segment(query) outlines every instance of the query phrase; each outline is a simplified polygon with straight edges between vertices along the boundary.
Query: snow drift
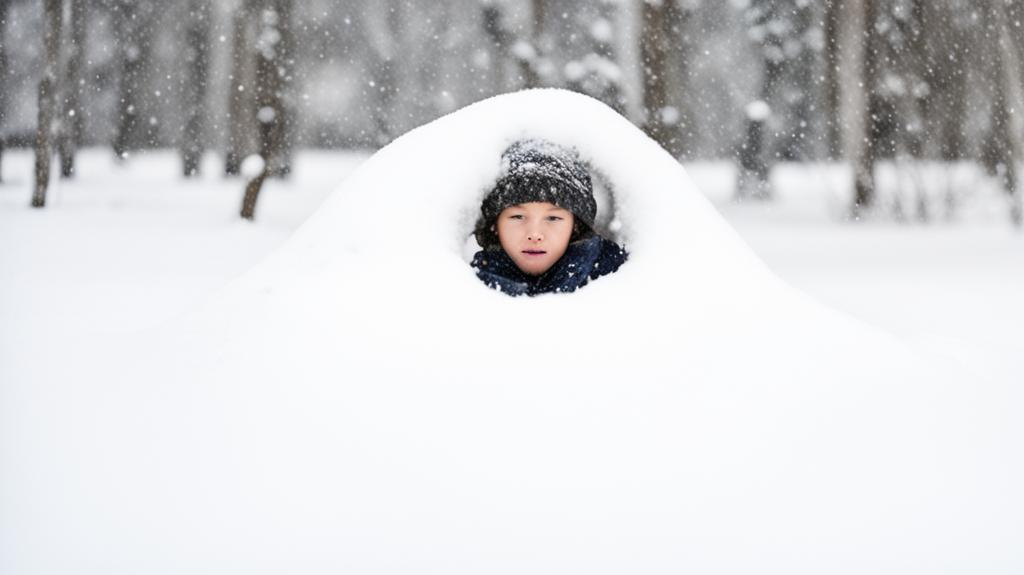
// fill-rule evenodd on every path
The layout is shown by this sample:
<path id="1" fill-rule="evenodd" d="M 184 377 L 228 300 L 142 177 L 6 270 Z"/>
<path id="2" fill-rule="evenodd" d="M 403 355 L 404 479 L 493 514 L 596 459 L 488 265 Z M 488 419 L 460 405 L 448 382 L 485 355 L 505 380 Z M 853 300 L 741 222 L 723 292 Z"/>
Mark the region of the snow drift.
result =
<path id="1" fill-rule="evenodd" d="M 627 121 L 593 99 L 563 91 L 537 90 L 489 99 L 406 134 L 365 162 L 282 249 L 187 318 L 153 334 L 80 346 L 69 362 L 40 369 L 37 381 L 9 383 L 5 393 L 0 526 L 0 571 L 7 573 L 266 572 L 351 573 L 669 573 L 1014 572 L 1024 568 L 1020 461 L 1019 394 L 925 366 L 894 339 L 805 299 L 777 279 L 758 261 L 692 186 L 681 166 Z M 502 149 L 524 136 L 576 147 L 610 192 L 599 218 L 632 255 L 623 268 L 575 293 L 513 299 L 484 287 L 467 264 L 466 246 L 483 197 L 497 176 Z"/>

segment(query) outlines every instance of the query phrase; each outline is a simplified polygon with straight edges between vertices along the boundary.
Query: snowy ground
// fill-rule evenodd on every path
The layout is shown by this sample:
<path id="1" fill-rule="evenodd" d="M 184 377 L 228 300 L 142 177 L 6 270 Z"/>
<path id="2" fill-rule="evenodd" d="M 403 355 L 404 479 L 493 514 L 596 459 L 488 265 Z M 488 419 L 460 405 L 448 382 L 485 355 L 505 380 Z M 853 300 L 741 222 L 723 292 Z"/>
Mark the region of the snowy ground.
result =
<path id="1" fill-rule="evenodd" d="M 762 268 L 694 190 L 674 161 L 612 110 L 570 93 L 532 92 L 486 102 L 412 133 L 362 164 L 365 154 L 301 154 L 293 181 L 270 183 L 252 224 L 238 220 L 241 182 L 220 177 L 213 156 L 201 181 L 181 181 L 173 153 L 141 154 L 119 168 L 103 150 L 83 153 L 81 177 L 54 189 L 46 210 L 29 209 L 31 157 L 22 151 L 7 158 L 0 207 L 0 572 L 102 573 L 175 572 L 415 572 L 693 572 L 748 573 L 1017 572 L 1021 563 L 1020 437 L 1020 369 L 1024 238 L 1005 224 L 1000 196 L 980 185 L 949 224 L 843 223 L 840 170 L 789 166 L 777 171 L 777 203 L 732 205 L 728 165 L 692 165 L 695 183 L 779 276 L 812 298 L 794 295 Z M 560 138 L 587 151 L 615 188 L 623 241 L 633 247 L 629 267 L 578 294 L 516 301 L 483 289 L 454 253 L 487 181 L 494 181 L 500 148 L 523 124 L 539 137 Z M 816 305 L 813 298 L 890 332 L 914 348 Z M 361 164 L 338 195 L 326 198 L 344 176 Z M 556 129 L 555 118 L 579 116 Z"/>
<path id="2" fill-rule="evenodd" d="M 900 224 L 888 216 L 865 222 L 844 222 L 843 213 L 846 203 L 844 171 L 828 166 L 783 166 L 774 176 L 778 202 L 737 204 L 729 201 L 731 179 L 722 165 L 690 167 L 692 177 L 761 258 L 786 281 L 820 301 L 894 333 L 912 343 L 953 353 L 970 353 L 1003 363 L 1024 380 L 1024 369 L 1019 360 L 1024 349 L 1018 330 L 1024 319 L 1024 234 L 1010 226 L 1005 198 L 981 176 L 971 170 L 960 170 L 956 184 L 965 200 L 951 218 L 938 213 L 932 223 L 911 220 Z M 933 169 L 932 178 L 944 178 L 944 169 Z"/>
<path id="3" fill-rule="evenodd" d="M 242 191 L 240 181 L 220 177 L 218 159 L 209 156 L 201 180 L 181 180 L 176 155 L 168 152 L 141 154 L 118 166 L 106 150 L 87 150 L 78 158 L 81 172 L 75 181 L 55 183 L 45 210 L 28 209 L 31 187 L 31 155 L 23 150 L 6 154 L 0 198 L 0 356 L 11 349 L 11 342 L 36 342 L 40 353 L 54 336 L 95 332 L 124 332 L 154 326 L 190 308 L 273 251 L 366 156 L 358 153 L 306 152 L 299 156 L 292 181 L 269 183 L 261 198 L 255 223 L 242 222 L 237 216 Z M 897 223 L 887 220 L 853 223 L 841 221 L 842 171 L 826 166 L 784 166 L 776 172 L 777 202 L 737 204 L 731 202 L 732 171 L 727 164 L 690 165 L 691 176 L 756 252 L 783 279 L 816 299 L 919 344 L 983 356 L 986 360 L 1016 366 L 1024 345 L 1018 337 L 1024 314 L 1024 237 L 1008 225 L 1002 197 L 990 189 L 975 192 L 953 221 Z"/>
<path id="4" fill-rule="evenodd" d="M 309 153 L 298 158 L 294 177 L 287 183 L 269 182 L 259 202 L 256 225 L 247 223 L 238 218 L 243 182 L 222 177 L 217 159 L 208 156 L 202 179 L 186 180 L 179 176 L 180 163 L 175 154 L 164 152 L 136 156 L 119 166 L 107 150 L 87 150 L 80 155 L 80 174 L 73 182 L 56 181 L 44 210 L 27 209 L 31 185 L 32 156 L 18 150 L 5 157 L 5 180 L 0 186 L 0 235 L 3 246 L 1 311 L 4 338 L 46 337 L 55 333 L 127 331 L 154 326 L 178 314 L 259 261 L 289 236 L 348 172 L 365 159 L 365 155 Z"/>

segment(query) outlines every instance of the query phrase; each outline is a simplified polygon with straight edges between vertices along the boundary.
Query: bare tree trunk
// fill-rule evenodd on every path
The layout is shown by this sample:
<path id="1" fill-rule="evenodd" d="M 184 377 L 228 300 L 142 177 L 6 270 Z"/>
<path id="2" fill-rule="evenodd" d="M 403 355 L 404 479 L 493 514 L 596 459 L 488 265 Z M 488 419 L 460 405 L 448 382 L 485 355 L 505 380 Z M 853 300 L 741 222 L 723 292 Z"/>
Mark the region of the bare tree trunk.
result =
<path id="1" fill-rule="evenodd" d="M 598 99 L 605 103 L 622 115 L 626 115 L 626 104 L 623 86 L 623 80 L 620 76 L 612 78 L 607 78 L 607 88 L 598 93 Z M 596 53 L 610 62 L 618 64 L 619 56 L 615 50 L 615 39 L 603 39 L 594 37 L 597 42 Z M 621 12 L 625 9 L 616 3 L 604 3 L 599 6 L 600 17 L 612 23 L 621 22 Z M 621 25 L 612 25 L 616 36 L 621 35 Z"/>
<path id="2" fill-rule="evenodd" d="M 791 124 L 778 149 L 781 158 L 788 161 L 803 161 L 809 158 L 811 140 L 808 136 L 808 131 L 814 123 L 816 99 L 809 87 L 814 86 L 818 73 L 816 69 L 819 57 L 811 42 L 816 26 L 817 11 L 813 3 L 802 4 L 796 1 L 793 9 L 797 11 L 794 16 L 794 24 L 799 31 L 802 46 L 799 56 L 789 62 L 791 69 L 791 84 L 801 88 L 801 93 L 796 96 L 789 94 L 785 95 L 786 101 L 793 100 L 789 105 L 792 114 L 787 121 Z"/>
<path id="3" fill-rule="evenodd" d="M 272 0 L 270 4 L 273 12 L 276 16 L 276 22 L 273 26 L 279 39 L 274 47 L 273 58 L 266 58 L 271 54 L 263 49 L 260 57 L 269 68 L 264 72 L 267 82 L 264 90 L 257 93 L 264 98 L 260 109 L 271 108 L 274 112 L 274 118 L 269 122 L 264 122 L 262 118 L 256 117 L 267 130 L 263 138 L 268 144 L 267 169 L 270 176 L 283 177 L 290 175 L 292 153 L 294 142 L 294 119 L 295 111 L 292 101 L 292 88 L 294 81 L 294 32 L 292 26 L 294 0 Z"/>
<path id="4" fill-rule="evenodd" d="M 280 139 L 281 113 L 281 75 L 278 70 L 280 43 L 279 26 L 280 14 L 275 10 L 277 2 L 269 1 L 260 13 L 260 24 L 257 35 L 255 75 L 255 83 L 254 87 L 256 111 L 255 117 L 260 146 L 260 155 L 263 157 L 268 174 L 273 173 L 272 162 Z"/>
<path id="5" fill-rule="evenodd" d="M 1019 227 L 1024 223 L 1024 210 L 1021 197 L 1024 191 L 1020 189 L 1018 171 L 1020 162 L 1024 161 L 1024 90 L 1021 77 L 1021 58 L 1008 27 L 1006 7 L 999 1 L 991 3 L 992 9 L 990 23 L 997 27 L 998 43 L 993 55 L 998 76 L 996 83 L 996 96 L 994 106 L 993 119 L 1003 151 L 1003 183 L 1010 199 L 1010 213 L 1012 222 Z"/>
<path id="6" fill-rule="evenodd" d="M 839 68 L 840 46 L 840 10 L 843 0 L 826 0 L 825 12 L 826 66 L 826 108 L 828 112 L 827 127 L 828 157 L 833 160 L 838 160 L 842 157 L 844 145 L 841 116 Z"/>
<path id="7" fill-rule="evenodd" d="M 863 27 L 860 33 L 860 40 L 862 55 L 861 79 L 857 87 L 863 92 L 861 98 L 867 102 L 867 109 L 861 111 L 863 126 L 856 148 L 858 152 L 852 156 L 854 163 L 855 196 L 851 208 L 851 215 L 855 220 L 875 204 L 876 190 L 875 169 L 878 157 L 879 146 L 877 123 L 884 115 L 877 112 L 880 99 L 873 97 L 877 76 L 877 50 L 875 46 L 874 22 L 875 18 L 875 0 L 863 0 Z M 856 137 L 852 132 L 851 137 Z"/>
<path id="8" fill-rule="evenodd" d="M 374 79 L 375 103 L 372 111 L 372 115 L 376 131 L 375 139 L 377 145 L 382 147 L 390 142 L 397 136 L 392 114 L 394 110 L 398 82 L 397 63 L 392 57 L 376 61 L 372 75 Z"/>
<path id="9" fill-rule="evenodd" d="M 736 202 L 749 199 L 766 200 L 771 199 L 770 180 L 770 166 L 765 158 L 764 141 L 764 131 L 771 111 L 764 101 L 751 103 L 747 106 L 746 135 L 738 154 L 739 166 L 735 197 Z"/>
<path id="10" fill-rule="evenodd" d="M 242 218 L 251 221 L 254 219 L 256 204 L 263 185 L 269 174 L 266 163 L 264 163 L 263 168 L 254 178 L 247 182 L 240 214 Z"/>
<path id="11" fill-rule="evenodd" d="M 141 113 L 143 83 L 149 58 L 151 35 L 152 4 L 145 0 L 121 0 L 117 5 L 117 19 L 120 25 L 119 46 L 121 65 L 117 125 L 113 146 L 113 150 L 117 158 L 124 159 L 130 149 L 138 148 L 143 143 L 138 132 L 144 128 L 139 120 Z"/>
<path id="12" fill-rule="evenodd" d="M 531 0 L 531 6 L 533 26 L 533 38 L 535 46 L 543 41 L 543 38 L 546 33 L 547 11 L 547 0 Z"/>
<path id="13" fill-rule="evenodd" d="M 490 41 L 489 55 L 491 60 L 490 70 L 492 71 L 492 92 L 498 95 L 506 90 L 505 63 L 510 54 L 510 48 L 512 41 L 510 33 L 502 25 L 502 12 L 500 7 L 492 2 L 482 4 L 482 21 L 485 34 Z"/>
<path id="14" fill-rule="evenodd" d="M 779 112 L 774 108 L 779 105 L 778 93 L 786 66 L 783 46 L 787 39 L 780 34 L 770 33 L 760 41 L 761 79 L 759 101 L 749 103 L 746 110 L 746 134 L 738 155 L 739 164 L 736 200 L 752 199 L 771 200 L 770 175 L 772 154 L 765 142 L 766 132 L 770 125 L 774 124 L 772 116 Z M 796 8 L 773 0 L 755 0 L 748 9 L 754 12 L 749 21 L 753 28 L 767 28 L 776 21 L 785 22 L 790 15 L 780 13 L 785 10 L 793 10 L 795 15 Z"/>
<path id="15" fill-rule="evenodd" d="M 232 24 L 231 83 L 229 92 L 228 113 L 229 132 L 226 144 L 225 159 L 225 173 L 230 176 L 239 174 L 242 160 L 250 151 L 250 114 L 252 86 L 249 57 L 251 53 L 249 27 L 253 17 L 252 13 L 255 7 L 253 0 L 241 0 L 241 6 L 233 13 Z"/>
<path id="16" fill-rule="evenodd" d="M 940 153 L 942 160 L 951 161 L 963 159 L 967 155 L 966 132 L 965 121 L 968 115 L 967 71 L 963 67 L 964 58 L 962 54 L 950 55 L 954 59 L 954 64 L 962 64 L 943 75 L 947 78 L 940 82 L 944 98 L 933 98 L 931 102 L 944 102 L 940 113 L 933 104 L 929 106 L 929 116 L 934 119 L 928 123 L 937 122 L 940 126 L 938 132 L 940 136 Z"/>
<path id="17" fill-rule="evenodd" d="M 952 163 L 967 157 L 968 85 L 967 80 L 973 58 L 987 58 L 988 54 L 983 50 L 950 50 L 949 46 L 970 46 L 974 41 L 967 33 L 967 26 L 959 20 L 964 17 L 961 6 L 947 2 L 934 2 L 926 0 L 914 0 L 921 24 L 923 51 L 918 66 L 929 92 L 921 100 L 922 129 L 921 136 L 925 157 L 937 157 L 947 164 L 947 171 L 952 170 Z M 957 208 L 959 186 L 953 176 L 945 179 L 942 203 L 946 218 L 952 218 Z"/>
<path id="18" fill-rule="evenodd" d="M 52 141 L 57 104 L 56 98 L 57 80 L 59 76 L 61 31 L 63 12 L 62 0 L 44 0 L 44 31 L 43 35 L 46 63 L 38 89 L 38 119 L 35 148 L 35 187 L 31 202 L 32 207 L 44 207 L 49 183 Z"/>
<path id="19" fill-rule="evenodd" d="M 925 27 L 926 9 L 925 0 L 911 0 L 910 17 L 906 19 L 909 38 L 907 55 L 904 59 L 902 74 L 913 86 L 929 82 L 928 49 Z M 925 139 L 923 128 L 930 100 L 911 91 L 903 99 L 903 107 L 899 130 L 902 136 L 900 142 L 905 152 L 915 160 L 920 161 L 925 156 Z"/>
<path id="20" fill-rule="evenodd" d="M 542 70 L 548 43 L 546 38 L 547 0 L 532 0 L 531 4 L 532 10 L 532 34 L 530 44 L 533 49 L 532 58 L 520 58 L 519 63 L 523 78 L 523 87 L 527 89 L 543 86 Z"/>
<path id="21" fill-rule="evenodd" d="M 583 24 L 591 28 L 586 41 L 590 48 L 589 53 L 566 64 L 565 87 L 570 90 L 589 95 L 601 101 L 621 114 L 625 114 L 626 103 L 623 94 L 623 81 L 620 75 L 609 73 L 609 69 L 617 69 L 617 57 L 615 45 L 615 36 L 618 32 L 614 31 L 609 35 L 594 32 L 594 27 L 599 24 L 606 24 L 620 20 L 619 12 L 623 8 L 615 3 L 600 3 L 595 9 L 594 15 Z M 571 65 L 581 71 L 567 72 Z"/>
<path id="22" fill-rule="evenodd" d="M 259 26 L 255 48 L 255 76 L 253 84 L 254 108 L 249 120 L 254 121 L 259 141 L 259 152 L 263 157 L 268 175 L 274 177 L 286 176 L 290 173 L 293 142 L 294 109 L 292 105 L 290 89 L 294 79 L 292 15 L 293 11 L 293 0 L 264 0 L 259 15 Z"/>
<path id="23" fill-rule="evenodd" d="M 287 37 L 289 32 L 293 0 L 266 0 L 265 5 L 260 16 L 260 27 L 256 49 L 255 88 L 257 110 L 255 115 L 260 139 L 260 154 L 263 160 L 263 169 L 246 186 L 241 213 L 242 218 L 252 220 L 260 192 L 267 177 L 287 175 L 290 166 L 283 156 L 287 151 L 289 137 L 286 131 L 288 116 L 285 90 L 291 81 L 289 60 L 290 54 Z"/>
<path id="24" fill-rule="evenodd" d="M 84 92 L 85 78 L 83 72 L 86 35 L 87 4 L 85 0 L 70 0 L 71 5 L 70 20 L 70 37 L 69 54 L 65 76 L 67 84 L 63 105 L 60 136 L 58 144 L 62 177 L 69 178 L 74 174 L 75 155 L 84 131 L 84 114 L 81 108 Z"/>
<path id="25" fill-rule="evenodd" d="M 364 25 L 373 31 L 370 46 L 372 104 L 371 115 L 375 128 L 374 140 L 378 146 L 384 146 L 397 136 L 398 127 L 396 123 L 396 99 L 399 89 L 399 59 L 401 55 L 400 44 L 403 34 L 404 5 L 396 0 L 381 0 L 370 9 L 364 12 Z"/>
<path id="26" fill-rule="evenodd" d="M 676 127 L 672 121 L 668 95 L 668 77 L 669 53 L 672 40 L 669 35 L 669 10 L 673 0 L 665 0 L 660 2 L 643 2 L 641 15 L 642 29 L 640 35 L 640 49 L 643 72 L 643 81 L 644 131 L 675 157 L 679 156 L 678 136 Z"/>
<path id="27" fill-rule="evenodd" d="M 835 87 L 830 87 L 838 96 L 838 120 L 842 133 L 843 155 L 853 168 L 854 196 L 851 206 L 851 215 L 855 220 L 873 203 L 875 194 L 874 179 L 875 154 L 873 149 L 874 133 L 871 117 L 871 88 L 874 83 L 875 70 L 872 25 L 873 19 L 872 0 L 834 0 L 831 9 L 837 11 L 829 18 L 835 18 L 837 26 L 833 31 L 837 36 L 829 41 L 835 43 Z"/>
<path id="28" fill-rule="evenodd" d="M 533 36 L 530 42 L 525 42 L 505 25 L 505 12 L 499 3 L 489 2 L 483 4 L 483 22 L 484 30 L 490 40 L 499 61 L 494 64 L 499 70 L 504 68 L 504 61 L 515 62 L 518 78 L 518 85 L 524 89 L 541 86 L 541 78 L 537 68 L 540 56 L 539 49 L 536 43 L 542 32 L 542 24 L 538 24 L 538 18 L 544 19 L 545 3 L 541 0 L 533 0 L 532 8 L 534 17 Z M 504 91 L 504 79 L 500 74 L 496 81 L 496 91 Z"/>
<path id="29" fill-rule="evenodd" d="M 10 0 L 0 0 L 0 85 L 9 86 L 6 39 L 7 17 Z M 8 95 L 7 90 L 0 89 L 0 182 L 3 182 L 3 167 L 4 137 L 4 128 L 6 124 L 8 105 Z"/>
<path id="30" fill-rule="evenodd" d="M 184 87 L 185 91 L 186 119 L 181 141 L 180 154 L 182 158 L 184 177 L 191 177 L 199 173 L 204 152 L 204 127 L 206 119 L 206 102 L 209 62 L 210 9 L 209 0 L 190 0 L 189 4 L 188 25 L 186 31 L 186 70 L 187 79 Z"/>

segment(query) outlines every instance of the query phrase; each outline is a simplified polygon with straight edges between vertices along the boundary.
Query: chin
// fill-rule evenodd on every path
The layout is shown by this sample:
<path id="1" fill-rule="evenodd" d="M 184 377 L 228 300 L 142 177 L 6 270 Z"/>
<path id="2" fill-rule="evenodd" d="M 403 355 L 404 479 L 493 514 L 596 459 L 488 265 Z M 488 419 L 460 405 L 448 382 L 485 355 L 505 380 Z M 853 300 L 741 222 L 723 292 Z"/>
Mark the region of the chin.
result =
<path id="1" fill-rule="evenodd" d="M 520 270 L 529 275 L 533 276 L 537 276 L 541 275 L 550 269 L 551 266 L 520 266 Z"/>

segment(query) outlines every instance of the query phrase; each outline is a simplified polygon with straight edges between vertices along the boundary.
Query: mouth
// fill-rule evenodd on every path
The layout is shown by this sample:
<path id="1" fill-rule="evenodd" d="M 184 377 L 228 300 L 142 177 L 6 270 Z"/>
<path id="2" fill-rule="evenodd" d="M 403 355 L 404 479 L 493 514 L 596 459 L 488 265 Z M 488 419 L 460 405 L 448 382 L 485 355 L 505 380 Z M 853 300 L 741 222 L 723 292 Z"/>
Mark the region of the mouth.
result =
<path id="1" fill-rule="evenodd" d="M 546 254 L 547 252 L 543 250 L 524 250 L 521 252 L 529 256 L 538 256 Z"/>

